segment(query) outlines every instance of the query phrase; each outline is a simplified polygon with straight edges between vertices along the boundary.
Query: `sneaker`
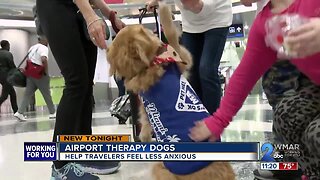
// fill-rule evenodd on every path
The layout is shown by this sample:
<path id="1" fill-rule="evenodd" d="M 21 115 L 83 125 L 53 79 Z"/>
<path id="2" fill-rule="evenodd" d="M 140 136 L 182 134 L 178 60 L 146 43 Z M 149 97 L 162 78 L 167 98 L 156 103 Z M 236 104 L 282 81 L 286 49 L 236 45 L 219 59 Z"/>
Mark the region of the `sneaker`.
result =
<path id="1" fill-rule="evenodd" d="M 49 115 L 49 119 L 55 119 L 56 117 L 56 113 L 51 114 Z"/>
<path id="2" fill-rule="evenodd" d="M 52 167 L 52 169 L 51 180 L 100 180 L 100 178 L 96 176 L 91 174 L 84 171 L 82 166 L 78 164 L 74 163 L 69 163 L 65 165 L 60 169 L 56 169 L 53 164 Z"/>
<path id="3" fill-rule="evenodd" d="M 103 175 L 111 174 L 114 173 L 120 168 L 121 164 L 120 162 L 116 161 L 87 161 L 83 162 L 79 162 L 83 167 L 85 172 L 88 173 Z"/>
<path id="4" fill-rule="evenodd" d="M 14 117 L 15 117 L 20 121 L 26 121 L 27 120 L 26 117 L 22 114 L 18 112 L 17 111 L 14 115 Z"/>
<path id="5" fill-rule="evenodd" d="M 253 173 L 255 178 L 255 179 L 260 180 L 301 180 L 302 172 L 301 170 L 293 171 L 272 171 L 256 169 Z"/>

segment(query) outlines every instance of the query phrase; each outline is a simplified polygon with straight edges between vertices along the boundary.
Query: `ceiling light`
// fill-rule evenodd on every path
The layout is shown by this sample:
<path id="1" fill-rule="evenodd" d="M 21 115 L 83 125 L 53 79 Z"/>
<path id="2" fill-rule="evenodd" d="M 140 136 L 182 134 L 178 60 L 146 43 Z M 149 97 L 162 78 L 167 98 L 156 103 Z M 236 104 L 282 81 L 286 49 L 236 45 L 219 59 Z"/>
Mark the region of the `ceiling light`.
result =
<path id="1" fill-rule="evenodd" d="M 35 23 L 34 21 L 18 20 L 12 20 L 4 19 L 0 19 L 0 27 L 12 27 L 10 28 L 19 27 L 35 27 Z"/>
<path id="2" fill-rule="evenodd" d="M 35 23 L 34 21 L 20 20 L 16 20 L 0 19 L 0 27 L 11 28 L 22 27 L 28 27 L 35 28 Z M 247 12 L 254 11 L 257 9 L 256 3 L 255 3 L 250 7 L 246 7 L 242 5 L 240 5 L 232 7 L 232 13 L 235 14 Z M 139 22 L 138 18 L 134 19 L 122 19 L 124 23 L 130 25 L 135 24 L 139 24 Z M 155 23 L 155 21 L 154 17 L 148 17 L 143 19 L 143 23 Z M 175 20 L 180 20 L 181 22 L 181 16 L 180 14 L 176 14 L 175 16 Z M 111 24 L 108 20 L 107 22 L 110 27 Z"/>

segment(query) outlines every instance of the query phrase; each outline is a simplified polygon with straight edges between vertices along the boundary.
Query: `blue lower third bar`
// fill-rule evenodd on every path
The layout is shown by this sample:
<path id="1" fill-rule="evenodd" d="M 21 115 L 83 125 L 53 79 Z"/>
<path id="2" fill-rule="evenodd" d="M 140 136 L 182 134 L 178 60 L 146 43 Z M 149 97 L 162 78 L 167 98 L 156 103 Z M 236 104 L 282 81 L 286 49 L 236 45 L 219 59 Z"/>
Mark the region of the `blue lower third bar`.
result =
<path id="1" fill-rule="evenodd" d="M 242 153 L 247 154 L 251 154 L 255 157 L 249 160 L 258 160 L 259 156 L 259 143 L 254 142 L 246 143 L 248 142 L 240 143 L 75 143 L 69 142 L 71 143 L 59 143 L 59 147 L 60 153 L 131 153 L 129 152 L 138 153 L 211 153 L 215 154 L 219 153 L 240 154 Z"/>
<path id="2" fill-rule="evenodd" d="M 56 143 L 50 142 L 25 142 L 24 145 L 24 161 L 53 161 L 57 160 L 57 147 Z"/>

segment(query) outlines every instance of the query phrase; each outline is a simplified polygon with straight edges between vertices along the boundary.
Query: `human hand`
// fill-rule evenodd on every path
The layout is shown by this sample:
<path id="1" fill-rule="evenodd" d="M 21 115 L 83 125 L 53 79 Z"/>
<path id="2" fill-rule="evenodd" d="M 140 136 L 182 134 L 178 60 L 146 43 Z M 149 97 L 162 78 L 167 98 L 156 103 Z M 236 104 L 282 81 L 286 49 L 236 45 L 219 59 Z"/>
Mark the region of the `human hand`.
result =
<path id="1" fill-rule="evenodd" d="M 252 3 L 254 3 L 258 1 L 261 1 L 259 0 L 240 0 L 240 1 L 243 5 L 248 7 L 252 6 Z"/>
<path id="2" fill-rule="evenodd" d="M 112 25 L 113 30 L 117 33 L 123 28 L 126 26 L 116 15 L 116 12 L 115 11 L 111 11 L 109 17 L 109 19 Z"/>
<path id="3" fill-rule="evenodd" d="M 209 138 L 210 141 L 215 141 L 216 139 L 209 130 L 204 122 L 205 121 L 199 121 L 195 123 L 195 125 L 190 131 L 189 137 L 193 140 L 196 141 L 203 141 Z"/>
<path id="4" fill-rule="evenodd" d="M 147 11 L 152 12 L 153 12 L 154 8 L 154 7 L 158 5 L 158 0 L 154 0 L 150 1 L 146 3 Z"/>
<path id="5" fill-rule="evenodd" d="M 107 47 L 105 40 L 106 38 L 106 26 L 102 19 L 100 17 L 96 16 L 92 18 L 90 18 L 87 22 L 87 27 L 90 38 L 93 43 L 98 47 L 102 49 L 106 49 Z"/>
<path id="6" fill-rule="evenodd" d="M 290 51 L 291 52 L 299 57 L 304 57 L 312 55 L 318 53 L 320 53 L 320 18 L 312 18 L 309 22 L 289 32 L 288 36 L 285 39 L 285 44 L 289 47 Z"/>
<path id="7" fill-rule="evenodd" d="M 181 2 L 183 5 L 184 9 L 191 11 L 192 11 L 192 12 L 197 14 L 197 13 L 201 12 L 201 11 L 203 7 L 203 5 L 204 5 L 202 0 L 181 0 Z"/>
<path id="8" fill-rule="evenodd" d="M 121 20 L 121 19 L 117 17 L 118 18 L 116 18 L 114 23 L 116 28 L 118 29 L 116 30 L 115 31 L 117 32 L 126 26 Z"/>

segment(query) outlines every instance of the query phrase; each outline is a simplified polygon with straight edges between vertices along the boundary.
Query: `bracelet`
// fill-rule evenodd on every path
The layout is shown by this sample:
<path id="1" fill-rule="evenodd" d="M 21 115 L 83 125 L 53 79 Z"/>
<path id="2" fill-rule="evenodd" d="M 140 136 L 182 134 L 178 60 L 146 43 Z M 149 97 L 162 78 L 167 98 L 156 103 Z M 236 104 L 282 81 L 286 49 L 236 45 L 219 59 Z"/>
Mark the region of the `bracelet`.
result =
<path id="1" fill-rule="evenodd" d="M 75 4 L 75 0 L 72 0 L 74 4 Z M 88 0 L 89 2 L 91 1 L 89 0 Z"/>
<path id="2" fill-rule="evenodd" d="M 102 20 L 102 18 L 98 18 L 94 20 L 87 24 L 87 28 L 88 30 L 90 26 L 94 23 L 100 20 Z"/>

